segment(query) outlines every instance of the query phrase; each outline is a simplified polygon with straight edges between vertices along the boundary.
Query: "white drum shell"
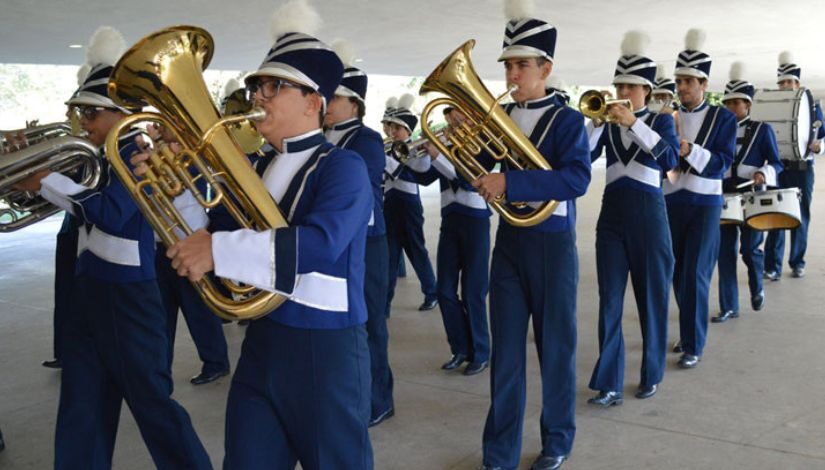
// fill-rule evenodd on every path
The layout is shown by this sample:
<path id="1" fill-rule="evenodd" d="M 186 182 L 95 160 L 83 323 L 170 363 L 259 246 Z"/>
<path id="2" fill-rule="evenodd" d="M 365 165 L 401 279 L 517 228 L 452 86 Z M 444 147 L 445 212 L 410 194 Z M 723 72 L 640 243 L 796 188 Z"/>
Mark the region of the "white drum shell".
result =
<path id="1" fill-rule="evenodd" d="M 800 192 L 798 188 L 787 188 L 760 192 L 750 193 L 743 195 L 743 204 L 745 223 L 750 228 L 761 231 L 779 229 L 796 229 L 801 223 L 800 198 Z"/>
<path id="2" fill-rule="evenodd" d="M 720 225 L 740 225 L 744 223 L 743 199 L 741 194 L 724 194 L 724 202 L 721 213 L 720 220 Z"/>

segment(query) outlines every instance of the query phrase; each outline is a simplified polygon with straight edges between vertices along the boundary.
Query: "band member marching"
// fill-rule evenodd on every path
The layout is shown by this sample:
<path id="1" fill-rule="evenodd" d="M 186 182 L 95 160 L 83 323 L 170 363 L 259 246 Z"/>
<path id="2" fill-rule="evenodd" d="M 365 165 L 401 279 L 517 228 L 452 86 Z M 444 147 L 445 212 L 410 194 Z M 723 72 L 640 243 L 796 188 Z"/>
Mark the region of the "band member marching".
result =
<path id="1" fill-rule="evenodd" d="M 825 137 L 825 121 L 821 107 L 816 103 L 813 125 L 819 125 L 815 132 L 814 139 L 809 145 L 808 153 L 803 161 L 791 160 L 782 161 L 784 169 L 779 178 L 779 187 L 784 188 L 799 187 L 801 194 L 800 206 L 801 220 L 800 226 L 792 230 L 788 260 L 794 278 L 804 277 L 806 265 L 805 258 L 811 214 L 810 209 L 813 194 L 814 178 L 814 154 L 821 154 L 824 150 L 822 142 Z M 781 279 L 782 261 L 784 255 L 785 237 L 785 230 L 776 230 L 768 234 L 765 249 L 765 278 L 775 281 Z M 801 67 L 795 63 L 790 52 L 786 51 L 779 55 L 779 67 L 777 71 L 777 84 L 781 90 L 798 90 L 801 85 Z"/>
<path id="2" fill-rule="evenodd" d="M 516 86 L 512 94 L 515 103 L 508 105 L 506 111 L 554 170 L 518 170 L 511 168 L 479 178 L 472 184 L 488 202 L 503 196 L 508 201 L 560 201 L 556 211 L 542 223 L 522 229 L 500 221 L 492 256 L 490 283 L 490 321 L 492 338 L 491 403 L 483 435 L 483 468 L 516 469 L 519 464 L 525 407 L 526 381 L 525 347 L 528 324 L 532 315 L 536 345 L 541 368 L 542 406 L 540 425 L 542 451 L 531 466 L 533 470 L 558 469 L 570 455 L 575 433 L 575 393 L 576 295 L 578 279 L 578 261 L 575 240 L 576 198 L 584 194 L 590 182 L 590 153 L 582 115 L 570 108 L 558 106 L 557 98 L 546 93 L 545 82 L 552 71 L 557 32 L 554 26 L 531 16 L 530 2 L 508 1 L 505 8 L 508 19 L 500 62 L 504 63 L 507 87 Z M 509 205 L 515 213 L 522 210 Z"/>
<path id="3" fill-rule="evenodd" d="M 373 205 L 367 233 L 364 290 L 367 312 L 367 328 L 372 380 L 370 426 L 376 425 L 394 415 L 393 388 L 393 376 L 388 360 L 388 336 L 386 310 L 387 289 L 389 276 L 387 239 L 383 211 L 383 180 L 386 161 L 382 139 L 378 133 L 363 124 L 368 78 L 365 72 L 351 65 L 355 56 L 351 46 L 342 40 L 332 45 L 345 67 L 342 80 L 335 92 L 335 97 L 329 102 L 325 118 L 326 136 L 329 142 L 341 148 L 354 151 L 362 157 L 367 166 L 373 197 Z"/>
<path id="4" fill-rule="evenodd" d="M 647 106 L 651 112 L 673 114 L 678 107 L 675 102 L 674 98 L 676 91 L 676 85 L 674 81 L 667 76 L 663 65 L 659 64 L 657 68 L 656 80 L 654 82 L 653 89 L 651 93 L 651 99 Z"/>
<path id="5" fill-rule="evenodd" d="M 650 38 L 637 30 L 625 34 L 613 80 L 619 100 L 630 100 L 632 109 L 620 104 L 609 106 L 607 125 L 588 124 L 593 160 L 597 159 L 604 150 L 607 160 L 606 185 L 596 231 L 596 259 L 599 289 L 599 357 L 588 386 L 600 393 L 587 403 L 605 407 L 621 404 L 623 400 L 624 378 L 624 342 L 622 330 L 622 314 L 628 273 L 632 281 L 642 333 L 643 349 L 640 383 L 635 396 L 641 399 L 654 395 L 663 377 L 666 360 L 669 289 L 672 278 L 674 261 L 665 203 L 661 185 L 663 174 L 677 165 L 679 145 L 671 115 L 651 113 L 647 107 L 656 73 L 656 63 L 643 55 Z"/>
<path id="6" fill-rule="evenodd" d="M 722 203 L 722 178 L 732 162 L 735 151 L 736 127 L 735 116 L 724 108 L 709 105 L 704 97 L 712 62 L 711 57 L 701 51 L 705 38 L 704 30 L 692 29 L 685 36 L 686 49 L 679 54 L 675 71 L 677 91 L 681 103 L 677 127 L 680 139 L 680 157 L 678 167 L 671 171 L 664 183 L 670 229 L 675 259 L 673 282 L 680 320 L 680 341 L 673 350 L 683 353 L 678 362 L 679 368 L 695 368 L 700 360 L 706 340 L 709 303 L 709 285 L 719 252 L 719 222 Z"/>
<path id="7" fill-rule="evenodd" d="M 321 18 L 304 0 L 291 0 L 274 12 L 272 33 L 277 38 L 259 68 L 246 79 L 247 86 L 255 95 L 255 102 L 267 115 L 255 126 L 275 150 L 257 162 L 256 171 L 289 221 L 289 227 L 260 231 L 241 229 L 210 232 L 202 230 L 175 244 L 168 252 L 178 273 L 195 281 L 208 272 L 286 296 L 287 300 L 265 317 L 250 323 L 228 395 L 224 468 L 253 469 L 293 469 L 298 461 L 303 469 L 372 469 L 373 461 L 367 426 L 370 416 L 370 368 L 366 329 L 367 313 L 364 296 L 365 247 L 369 222 L 375 202 L 363 156 L 331 145 L 320 130 L 327 106 L 341 82 L 344 66 L 333 50 L 313 36 Z"/>
<path id="8" fill-rule="evenodd" d="M 753 190 L 749 188 L 736 189 L 743 183 L 752 181 L 754 188 L 761 190 L 766 186 L 777 187 L 777 177 L 782 171 L 775 135 L 770 124 L 751 120 L 749 114 L 755 89 L 753 85 L 744 79 L 744 64 L 735 61 L 730 72 L 730 80 L 726 85 L 722 102 L 736 117 L 738 123 L 735 159 L 723 182 L 723 190 L 726 194 Z M 762 282 L 762 274 L 764 270 L 764 256 L 761 247 L 765 235 L 760 231 L 754 230 L 745 225 L 726 224 L 720 226 L 720 248 L 718 264 L 718 277 L 720 313 L 711 321 L 720 323 L 739 316 L 739 303 L 736 259 L 738 250 L 747 268 L 751 305 L 756 312 L 764 307 L 765 297 Z"/>
<path id="9" fill-rule="evenodd" d="M 128 404 L 156 466 L 163 469 L 212 468 L 209 458 L 194 430 L 188 414 L 171 396 L 173 387 L 169 364 L 165 314 L 155 276 L 155 245 L 151 228 L 118 178 L 110 172 L 104 159 L 103 181 L 98 188 L 85 187 L 58 173 L 41 172 L 31 177 L 25 184 L 56 205 L 70 212 L 82 221 L 75 284 L 76 318 L 67 325 L 63 354 L 63 371 L 55 441 L 55 468 L 111 468 L 122 400 Z M 81 125 L 93 144 L 102 146 L 109 131 L 131 111 L 115 104 L 107 95 L 107 84 L 115 62 L 125 48 L 123 37 L 115 30 L 104 27 L 95 32 L 86 57 L 93 66 L 84 82 L 67 103 L 79 116 Z M 126 160 L 139 149 L 135 142 L 138 131 L 123 134 L 119 142 L 120 158 Z"/>

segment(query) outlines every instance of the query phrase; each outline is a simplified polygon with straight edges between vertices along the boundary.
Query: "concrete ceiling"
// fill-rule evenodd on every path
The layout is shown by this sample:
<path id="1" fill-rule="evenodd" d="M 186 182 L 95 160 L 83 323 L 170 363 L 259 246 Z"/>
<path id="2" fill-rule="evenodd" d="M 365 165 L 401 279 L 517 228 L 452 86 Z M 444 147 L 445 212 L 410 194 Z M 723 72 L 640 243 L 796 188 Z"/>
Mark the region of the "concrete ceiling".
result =
<path id="1" fill-rule="evenodd" d="M 693 26 L 706 29 L 708 38 L 704 49 L 714 58 L 710 89 L 722 89 L 731 63 L 737 59 L 747 63 L 749 79 L 759 87 L 773 87 L 778 53 L 784 49 L 792 50 L 803 71 L 803 84 L 817 90 L 825 90 L 825 39 L 822 26 L 825 0 L 623 0 L 619 1 L 537 0 L 537 16 L 555 24 L 559 32 L 554 73 L 568 84 L 609 84 L 623 33 L 629 29 L 644 29 L 654 40 L 647 55 L 671 68 L 683 44 L 684 33 Z M 255 69 L 270 46 L 269 17 L 280 1 L 242 0 L 231 6 L 224 0 L 2 0 L 0 11 L 0 63 L 83 64 L 84 49 L 69 49 L 70 44 L 86 44 L 91 33 L 100 25 L 111 25 L 121 30 L 130 44 L 152 31 L 173 24 L 194 24 L 208 29 L 215 38 L 216 50 L 211 68 L 237 70 Z M 312 0 L 324 19 L 325 27 L 319 35 L 326 42 L 341 37 L 352 42 L 363 61 L 358 64 L 369 73 L 421 76 L 428 74 L 444 57 L 467 38 L 478 39 L 473 59 L 480 74 L 487 79 L 502 79 L 502 67 L 495 62 L 501 43 L 504 22 L 501 0 Z"/>

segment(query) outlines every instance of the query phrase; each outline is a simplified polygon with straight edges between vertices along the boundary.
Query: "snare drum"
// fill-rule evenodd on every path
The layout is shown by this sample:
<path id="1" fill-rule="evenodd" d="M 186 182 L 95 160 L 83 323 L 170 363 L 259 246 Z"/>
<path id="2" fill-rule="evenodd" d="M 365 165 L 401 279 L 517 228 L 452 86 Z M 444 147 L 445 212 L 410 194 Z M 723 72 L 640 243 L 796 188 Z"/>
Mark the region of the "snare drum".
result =
<path id="1" fill-rule="evenodd" d="M 815 137 L 815 130 L 812 124 L 816 121 L 814 103 L 810 90 L 803 88 L 796 90 L 760 90 L 755 94 L 750 115 L 753 120 L 770 123 L 775 133 L 781 160 L 805 160 L 809 153 L 808 147 Z"/>
<path id="2" fill-rule="evenodd" d="M 720 220 L 720 225 L 740 225 L 744 223 L 743 199 L 741 194 L 724 194 L 724 202 L 721 213 Z"/>
<path id="3" fill-rule="evenodd" d="M 801 223 L 800 200 L 800 191 L 797 187 L 759 192 L 748 193 L 744 195 L 743 200 L 745 223 L 750 228 L 761 231 L 777 229 L 796 229 Z"/>

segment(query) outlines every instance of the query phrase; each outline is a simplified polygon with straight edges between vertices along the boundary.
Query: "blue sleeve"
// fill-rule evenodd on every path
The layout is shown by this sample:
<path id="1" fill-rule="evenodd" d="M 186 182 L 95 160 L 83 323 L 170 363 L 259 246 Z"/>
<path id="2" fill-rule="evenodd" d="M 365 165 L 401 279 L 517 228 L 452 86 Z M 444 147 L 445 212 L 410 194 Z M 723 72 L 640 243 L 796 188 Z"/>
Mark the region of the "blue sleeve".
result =
<path id="1" fill-rule="evenodd" d="M 126 223 L 138 212 L 138 207 L 126 188 L 110 167 L 106 185 L 98 190 L 89 190 L 70 196 L 75 206 L 75 214 L 86 222 L 96 225 L 109 233 L 114 234 L 121 232 Z M 132 154 L 138 151 L 138 146 L 132 142 L 120 148 L 119 157 L 123 159 L 131 172 L 133 168 L 129 161 Z"/>
<path id="2" fill-rule="evenodd" d="M 816 139 L 820 140 L 825 138 L 825 117 L 823 117 L 823 113 L 821 108 L 819 104 L 815 104 L 815 120 L 819 120 L 822 125 L 817 129 Z"/>
<path id="3" fill-rule="evenodd" d="M 658 115 L 654 124 L 654 131 L 658 133 L 661 139 L 654 149 L 652 149 L 654 157 L 664 172 L 669 171 L 678 165 L 679 154 L 680 150 L 680 142 L 676 132 L 674 119 L 671 115 L 664 113 Z"/>
<path id="4" fill-rule="evenodd" d="M 591 176 L 590 150 L 582 115 L 569 108 L 564 108 L 559 114 L 546 142 L 542 143 L 539 150 L 551 166 L 552 170 L 535 170 L 509 171 L 505 172 L 507 197 L 508 201 L 521 202 L 544 201 L 552 200 L 561 201 L 574 199 L 584 194 L 590 182 Z"/>
<path id="5" fill-rule="evenodd" d="M 410 170 L 410 172 L 413 177 L 418 184 L 423 186 L 427 186 L 440 179 L 441 176 L 435 168 L 431 166 L 428 171 L 423 173 L 419 173 L 415 171 Z"/>
<path id="6" fill-rule="evenodd" d="M 717 124 L 717 130 L 713 140 L 710 144 L 710 148 L 704 148 L 711 153 L 710 159 L 700 175 L 704 177 L 717 177 L 724 174 L 733 162 L 736 151 L 736 137 L 737 125 L 735 117 L 731 112 L 726 109 L 720 109 Z"/>
<path id="7" fill-rule="evenodd" d="M 761 127 L 760 151 L 764 158 L 766 163 L 770 165 L 775 169 L 777 176 L 783 171 L 784 167 L 781 161 L 774 131 L 771 125 L 767 123 L 763 123 Z"/>
<path id="8" fill-rule="evenodd" d="M 360 155 L 365 162 L 369 179 L 373 186 L 382 184 L 386 160 L 384 149 L 383 141 L 377 133 L 368 133 L 364 132 L 352 140 L 350 149 Z"/>
<path id="9" fill-rule="evenodd" d="M 286 288 L 285 292 L 291 292 L 296 273 L 304 273 L 321 266 L 333 264 L 343 255 L 358 233 L 365 233 L 373 206 L 373 198 L 369 183 L 366 166 L 361 157 L 352 152 L 341 150 L 330 156 L 325 167 L 318 176 L 317 191 L 313 198 L 313 204 L 301 224 L 275 230 L 276 289 Z"/>

